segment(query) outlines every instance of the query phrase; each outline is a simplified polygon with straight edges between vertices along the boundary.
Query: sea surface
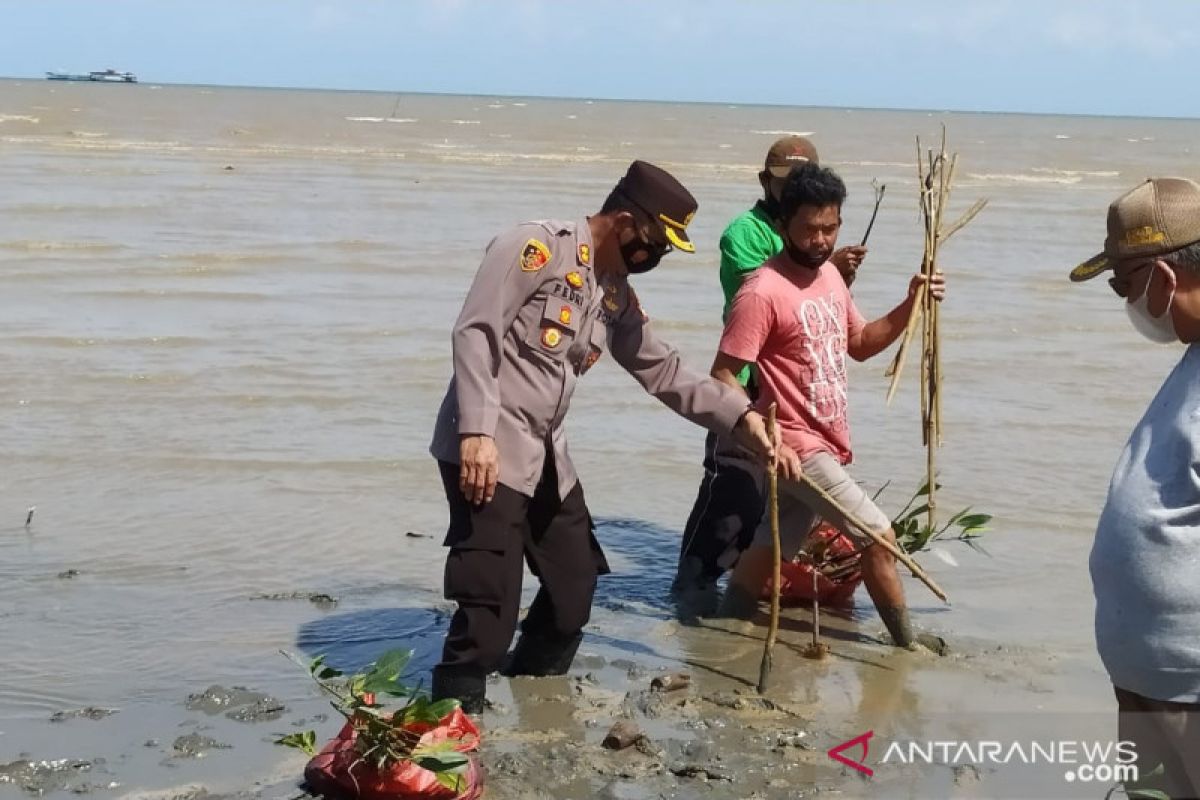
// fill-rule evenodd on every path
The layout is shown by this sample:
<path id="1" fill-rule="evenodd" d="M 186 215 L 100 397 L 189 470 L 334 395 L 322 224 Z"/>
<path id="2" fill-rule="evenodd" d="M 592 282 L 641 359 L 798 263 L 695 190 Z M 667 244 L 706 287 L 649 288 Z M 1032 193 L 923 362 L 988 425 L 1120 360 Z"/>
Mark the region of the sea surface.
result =
<path id="1" fill-rule="evenodd" d="M 695 369 L 708 370 L 720 330 L 717 240 L 726 222 L 755 202 L 761 157 L 779 135 L 806 133 L 850 187 L 842 243 L 856 243 L 868 223 L 875 180 L 888 186 L 854 296 L 866 317 L 881 316 L 900 301 L 921 259 L 915 144 L 936 148 L 944 128 L 959 159 L 951 203 L 957 212 L 984 197 L 988 207 L 943 249 L 949 294 L 942 310 L 945 442 L 938 455 L 944 510 L 966 507 L 996 515 L 982 554 L 954 542 L 942 546 L 958 566 L 927 554 L 923 561 L 954 600 L 948 611 L 913 580 L 907 586 L 918 623 L 978 648 L 1016 642 L 1053 653 L 1057 667 L 1047 696 L 1072 712 L 1109 712 L 1113 699 L 1093 648 L 1087 554 L 1111 469 L 1125 438 L 1181 350 L 1140 341 L 1105 283 L 1069 284 L 1067 270 L 1101 249 L 1107 203 L 1148 175 L 1196 175 L 1200 122 L 1187 121 L 164 86 L 0 81 L 0 717 L 0 765 L 26 753 L 38 758 L 106 757 L 113 781 L 129 789 L 173 786 L 203 767 L 164 756 L 187 696 L 214 684 L 245 686 L 310 711 L 323 705 L 282 649 L 361 665 L 389 646 L 414 646 L 421 667 L 434 662 L 449 608 L 440 595 L 446 505 L 427 443 L 450 372 L 450 329 L 488 240 L 519 220 L 591 214 L 635 157 L 669 168 L 699 199 L 694 256 L 674 254 L 635 284 L 656 328 Z M 652 634 L 663 621 L 679 534 L 697 491 L 704 433 L 657 404 L 607 357 L 581 382 L 567 423 L 574 456 L 616 574 L 602 581 L 588 649 L 612 657 L 675 658 L 678 643 Z M 850 403 L 857 476 L 895 512 L 924 478 L 914 361 L 891 407 L 884 404 L 888 354 L 851 367 Z M 258 744 L 227 755 L 218 773 L 234 786 L 265 779 L 285 755 L 261 743 L 276 729 L 236 727 L 222 735 Z M 55 712 L 92 705 L 120 710 L 105 721 L 49 722 Z M 882 628 L 862 593 L 853 624 L 872 637 Z M 945 705 L 930 680 L 918 692 L 930 708 Z M 312 604 L 305 592 L 336 597 L 336 606 Z"/>

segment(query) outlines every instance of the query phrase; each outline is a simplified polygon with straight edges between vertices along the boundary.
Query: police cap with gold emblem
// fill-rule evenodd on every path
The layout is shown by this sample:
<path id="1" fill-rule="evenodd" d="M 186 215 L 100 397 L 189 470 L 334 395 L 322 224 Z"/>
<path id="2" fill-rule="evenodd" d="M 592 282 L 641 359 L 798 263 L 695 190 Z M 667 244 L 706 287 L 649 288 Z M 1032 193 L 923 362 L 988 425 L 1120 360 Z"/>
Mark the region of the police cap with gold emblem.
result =
<path id="1" fill-rule="evenodd" d="M 1121 196 L 1108 207 L 1107 234 L 1103 252 L 1074 268 L 1069 275 L 1072 281 L 1086 281 L 1113 267 L 1122 260 L 1163 255 L 1200 241 L 1200 184 L 1184 178 L 1155 178 L 1146 181 Z"/>
<path id="2" fill-rule="evenodd" d="M 688 190 L 666 171 L 652 164 L 639 160 L 632 163 L 615 190 L 643 211 L 660 226 L 668 242 L 675 248 L 688 253 L 694 253 L 695 247 L 688 236 L 686 228 L 691 222 L 698 207 L 698 203 Z"/>

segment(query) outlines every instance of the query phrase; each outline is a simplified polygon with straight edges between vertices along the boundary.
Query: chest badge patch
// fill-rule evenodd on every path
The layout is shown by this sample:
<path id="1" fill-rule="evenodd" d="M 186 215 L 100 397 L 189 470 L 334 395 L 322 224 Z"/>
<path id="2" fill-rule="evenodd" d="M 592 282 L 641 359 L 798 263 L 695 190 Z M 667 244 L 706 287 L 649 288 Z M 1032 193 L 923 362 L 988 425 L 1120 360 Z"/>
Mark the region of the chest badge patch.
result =
<path id="1" fill-rule="evenodd" d="M 566 282 L 572 287 L 576 289 L 583 288 L 584 280 L 581 274 L 575 270 L 566 274 Z"/>
<path id="2" fill-rule="evenodd" d="M 590 264 L 590 246 L 584 242 L 578 245 L 578 259 L 581 264 L 586 265 Z"/>
<path id="3" fill-rule="evenodd" d="M 549 261 L 551 256 L 548 246 L 536 239 L 529 239 L 524 246 L 520 259 L 521 271 L 532 272 L 542 269 Z"/>
<path id="4" fill-rule="evenodd" d="M 572 318 L 572 308 L 567 305 L 562 305 L 560 309 L 558 317 L 559 322 L 564 325 L 570 325 Z"/>
<path id="5" fill-rule="evenodd" d="M 561 343 L 562 335 L 558 329 L 553 327 L 548 327 L 543 329 L 541 336 L 541 340 L 543 345 L 551 349 L 555 348 Z"/>

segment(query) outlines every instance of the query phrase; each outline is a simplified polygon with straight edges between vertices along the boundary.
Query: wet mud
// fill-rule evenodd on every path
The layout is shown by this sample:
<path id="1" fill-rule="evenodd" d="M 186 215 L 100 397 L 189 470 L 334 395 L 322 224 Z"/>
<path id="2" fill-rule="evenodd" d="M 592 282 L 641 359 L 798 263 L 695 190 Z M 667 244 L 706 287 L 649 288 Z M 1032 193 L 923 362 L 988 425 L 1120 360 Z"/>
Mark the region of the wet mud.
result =
<path id="1" fill-rule="evenodd" d="M 86 760 L 67 759 L 53 760 L 23 759 L 0 765 L 0 787 L 6 786 L 19 789 L 31 795 L 40 796 L 57 792 L 70 792 L 76 794 L 85 794 L 98 790 L 116 788 L 119 784 L 111 778 L 106 768 L 104 759 Z"/>
<path id="2" fill-rule="evenodd" d="M 249 599 L 254 600 L 281 601 L 305 600 L 322 609 L 329 609 L 335 607 L 339 602 L 338 598 L 326 593 L 314 592 L 297 591 L 293 592 L 255 594 Z"/>
<path id="3" fill-rule="evenodd" d="M 953 711 L 958 734 L 986 731 L 984 719 L 991 709 L 1051 707 L 1077 670 L 1043 647 L 956 636 L 931 612 L 915 614 L 922 628 L 951 640 L 945 657 L 919 647 L 908 652 L 891 646 L 869 607 L 822 614 L 823 660 L 804 657 L 813 637 L 806 609 L 784 610 L 768 692 L 755 691 L 765 634 L 764 615 L 751 624 L 680 615 L 661 590 L 671 551 L 642 526 L 638 535 L 652 546 L 638 557 L 649 573 L 624 573 L 601 587 L 583 647 L 567 675 L 553 678 L 489 678 L 489 708 L 479 716 L 487 800 L 646 800 L 695 798 L 772 800 L 801 797 L 1015 797 L 989 769 L 889 767 L 866 784 L 861 774 L 830 759 L 827 750 L 867 730 L 898 735 L 938 729 L 939 717 Z M 30 796 L 94 795 L 132 800 L 291 800 L 302 795 L 303 754 L 273 744 L 282 734 L 314 729 L 319 746 L 334 736 L 342 723 L 306 675 L 289 667 L 277 679 L 247 687 L 215 673 L 160 707 L 121 702 L 119 713 L 97 702 L 42 715 L 40 745 L 0 768 L 0 786 Z M 306 657 L 325 653 L 340 670 L 360 667 L 389 647 L 410 646 L 418 650 L 413 665 L 419 683 L 436 660 L 449 609 L 443 604 L 381 607 L 377 588 L 341 586 L 342 607 L 300 622 L 293 645 Z M 297 592 L 255 595 L 256 599 L 317 603 L 323 595 Z"/>
<path id="4" fill-rule="evenodd" d="M 89 706 L 83 708 L 54 712 L 50 718 L 50 722 L 62 722 L 73 719 L 80 719 L 99 720 L 119 712 L 115 709 L 101 708 Z"/>
<path id="5" fill-rule="evenodd" d="M 218 685 L 213 685 L 203 692 L 189 696 L 185 705 L 190 710 L 202 712 L 209 715 L 224 714 L 227 718 L 243 722 L 259 722 L 276 720 L 287 710 L 283 703 L 268 695 L 238 687 L 228 689 Z"/>

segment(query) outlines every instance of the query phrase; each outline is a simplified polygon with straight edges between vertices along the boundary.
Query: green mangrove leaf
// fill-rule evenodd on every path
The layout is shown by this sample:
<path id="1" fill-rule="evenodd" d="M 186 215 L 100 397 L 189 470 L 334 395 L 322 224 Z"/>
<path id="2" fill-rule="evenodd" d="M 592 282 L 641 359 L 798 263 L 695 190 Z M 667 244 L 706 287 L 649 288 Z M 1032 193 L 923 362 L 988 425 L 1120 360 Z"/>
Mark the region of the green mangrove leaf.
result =
<path id="1" fill-rule="evenodd" d="M 978 513 L 964 516 L 958 520 L 958 525 L 966 530 L 982 530 L 994 517 L 989 514 Z"/>
<path id="2" fill-rule="evenodd" d="M 468 757 L 464 754 L 452 750 L 447 752 L 419 754 L 415 751 L 410 760 L 423 768 L 435 772 L 444 772 L 454 770 L 464 766 L 468 763 Z"/>
<path id="3" fill-rule="evenodd" d="M 958 537 L 973 549 L 991 558 L 991 554 L 984 548 L 980 542 L 976 541 L 978 537 L 974 535 L 970 536 Z"/>
<path id="4" fill-rule="evenodd" d="M 301 732 L 286 734 L 275 740 L 275 744 L 289 747 L 301 750 L 311 757 L 317 754 L 316 743 L 316 735 L 314 731 L 309 730 Z"/>
<path id="5" fill-rule="evenodd" d="M 394 679 L 398 678 L 407 667 L 413 655 L 413 650 L 395 649 L 385 653 L 377 660 L 368 674 L 385 676 Z"/>
<path id="6" fill-rule="evenodd" d="M 415 696 L 411 703 L 402 710 L 406 721 L 427 723 L 435 725 L 440 722 L 442 715 L 437 714 L 432 708 L 432 704 L 428 697 L 424 695 Z"/>
<path id="7" fill-rule="evenodd" d="M 446 716 L 462 705 L 458 699 L 448 698 L 430 704 L 430 712 L 438 717 L 439 721 Z"/>
<path id="8" fill-rule="evenodd" d="M 464 787 L 464 782 L 462 772 L 455 770 L 447 771 L 434 771 L 435 777 L 439 784 L 448 789 L 456 793 L 460 793 Z"/>

